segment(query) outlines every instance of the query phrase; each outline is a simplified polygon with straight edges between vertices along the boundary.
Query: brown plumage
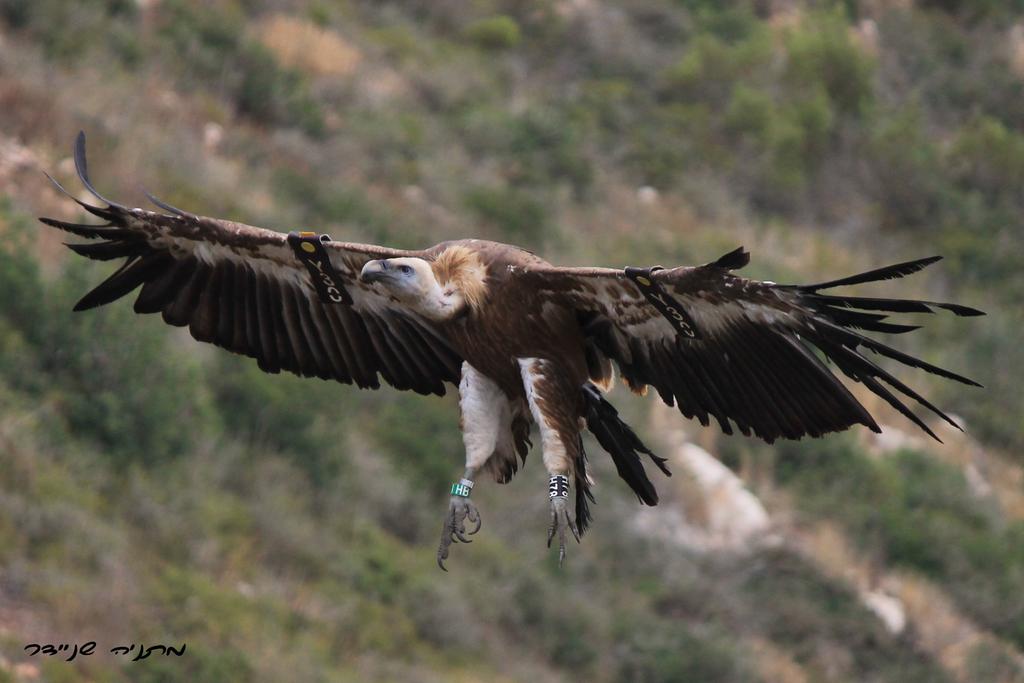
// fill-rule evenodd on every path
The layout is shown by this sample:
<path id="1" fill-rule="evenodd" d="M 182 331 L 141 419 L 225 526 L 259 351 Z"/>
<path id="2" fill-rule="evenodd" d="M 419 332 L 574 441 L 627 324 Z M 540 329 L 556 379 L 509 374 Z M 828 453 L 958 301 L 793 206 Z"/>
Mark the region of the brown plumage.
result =
<path id="1" fill-rule="evenodd" d="M 321 300 L 306 269 L 281 233 L 187 213 L 156 201 L 166 214 L 125 207 L 102 198 L 89 183 L 82 135 L 74 151 L 82 183 L 106 206 L 80 205 L 107 223 L 97 227 L 42 218 L 43 222 L 94 242 L 69 245 L 76 253 L 97 260 L 124 259 L 122 267 L 79 301 L 76 311 L 107 304 L 141 287 L 134 306 L 137 313 L 159 313 L 170 325 L 187 326 L 195 338 L 252 358 L 267 372 L 287 371 L 377 389 L 381 379 L 396 388 L 443 395 L 446 384 L 459 385 L 467 452 L 467 477 L 483 468 L 502 483 L 512 478 L 529 447 L 528 424 L 537 424 L 548 474 L 569 476 L 577 486 L 576 518 L 585 527 L 589 484 L 580 432 L 584 422 L 614 458 L 618 472 L 646 504 L 658 502 L 640 461 L 644 453 L 664 468 L 596 389 L 610 389 L 615 365 L 628 388 L 643 394 L 649 386 L 685 416 L 764 439 L 815 437 L 860 424 L 878 432 L 877 422 L 822 361 L 823 356 L 849 378 L 864 385 L 934 437 L 934 431 L 903 403 L 905 396 L 956 427 L 949 417 L 862 353 L 864 349 L 962 383 L 976 382 L 902 353 L 861 333 L 904 333 L 916 328 L 886 321 L 887 313 L 944 310 L 968 317 L 982 312 L 954 304 L 822 294 L 821 290 L 908 275 L 939 259 L 935 256 L 810 286 L 776 285 L 735 276 L 750 257 L 740 248 L 707 265 L 653 271 L 648 279 L 697 329 L 693 339 L 683 335 L 621 269 L 557 267 L 518 247 L 479 240 L 457 240 L 415 252 L 329 240 L 323 244 L 337 278 L 352 299 L 351 305 Z M 446 530 L 457 536 L 469 508 L 455 500 Z M 565 534 L 560 509 L 552 513 L 560 534 Z"/>

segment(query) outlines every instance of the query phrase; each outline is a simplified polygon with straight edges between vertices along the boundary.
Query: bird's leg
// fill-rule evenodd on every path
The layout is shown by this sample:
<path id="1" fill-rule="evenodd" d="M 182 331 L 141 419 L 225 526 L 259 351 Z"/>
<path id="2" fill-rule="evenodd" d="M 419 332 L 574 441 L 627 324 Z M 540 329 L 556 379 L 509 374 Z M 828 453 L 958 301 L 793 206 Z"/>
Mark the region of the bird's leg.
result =
<path id="1" fill-rule="evenodd" d="M 558 538 L 558 567 L 565 561 L 565 545 L 566 529 L 572 532 L 573 537 L 580 543 L 580 533 L 569 505 L 569 476 L 580 448 L 580 421 L 562 407 L 579 397 L 580 389 L 567 382 L 551 361 L 539 358 L 518 358 L 523 387 L 530 411 L 541 432 L 541 445 L 543 452 L 544 466 L 548 471 L 548 496 L 551 501 L 551 520 L 548 526 L 548 549 L 557 534 Z"/>
<path id="2" fill-rule="evenodd" d="M 571 532 L 578 542 L 579 534 L 573 510 L 569 503 L 569 480 L 580 445 L 578 420 L 570 407 L 580 396 L 578 387 L 565 380 L 565 376 L 551 361 L 534 358 L 519 358 L 519 363 L 525 391 L 531 413 L 540 431 L 543 461 L 549 475 L 549 495 L 551 512 L 547 542 L 548 548 L 557 534 L 559 542 L 559 566 L 565 559 L 567 531 Z"/>
<path id="3" fill-rule="evenodd" d="M 452 542 L 460 542 L 468 543 L 472 541 L 466 537 L 476 533 L 481 529 L 482 520 L 476 507 L 470 499 L 473 486 L 472 478 L 475 473 L 475 468 L 467 467 L 461 480 L 452 484 L 448 510 L 444 523 L 437 558 L 438 565 L 442 570 L 447 571 L 444 562 L 449 554 L 449 548 Z M 475 525 L 472 529 L 467 531 L 466 526 L 466 520 Z"/>
<path id="4" fill-rule="evenodd" d="M 575 521 L 573 512 L 568 500 L 569 480 L 565 474 L 554 474 L 549 477 L 549 492 L 551 515 L 548 533 L 547 544 L 550 549 L 552 541 L 557 533 L 559 544 L 559 564 L 561 568 L 566 552 L 566 530 L 570 530 L 577 542 L 581 541 Z"/>
<path id="5" fill-rule="evenodd" d="M 468 534 L 476 533 L 481 527 L 481 517 L 476 507 L 469 498 L 472 491 L 474 475 L 486 465 L 496 448 L 499 433 L 508 419 L 507 399 L 495 383 L 464 361 L 459 389 L 459 400 L 461 415 L 460 425 L 462 429 L 466 456 L 465 472 L 462 479 L 452 485 L 448 509 L 437 554 L 437 561 L 440 568 L 445 571 L 444 561 L 448 558 L 450 545 L 455 541 L 468 542 L 465 520 L 476 526 Z"/>

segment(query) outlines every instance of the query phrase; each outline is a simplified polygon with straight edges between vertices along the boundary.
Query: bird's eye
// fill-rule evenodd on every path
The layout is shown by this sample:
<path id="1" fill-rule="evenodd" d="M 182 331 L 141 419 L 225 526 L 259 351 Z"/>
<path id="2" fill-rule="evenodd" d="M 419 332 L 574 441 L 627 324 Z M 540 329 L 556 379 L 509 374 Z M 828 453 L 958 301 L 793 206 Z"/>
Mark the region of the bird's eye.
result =
<path id="1" fill-rule="evenodd" d="M 405 275 L 411 274 L 412 273 L 412 269 L 410 266 L 406 265 L 402 265 L 401 267 L 400 265 L 400 272 Z"/>

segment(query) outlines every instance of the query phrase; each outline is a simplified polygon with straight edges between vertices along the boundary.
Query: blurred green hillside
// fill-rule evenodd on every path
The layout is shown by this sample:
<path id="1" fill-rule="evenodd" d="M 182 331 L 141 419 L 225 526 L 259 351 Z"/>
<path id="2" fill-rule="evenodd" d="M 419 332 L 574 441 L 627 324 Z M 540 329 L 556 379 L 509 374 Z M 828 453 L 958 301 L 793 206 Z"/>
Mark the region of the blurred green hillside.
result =
<path id="1" fill-rule="evenodd" d="M 1024 3 L 987 0 L 847 0 L 843 2 L 666 0 L 410 0 L 389 2 L 274 0 L 0 0 L 0 681 L 162 681 L 1024 681 L 1024 344 Z M 722 553 L 666 541 L 637 523 L 638 506 L 594 443 L 589 451 L 599 482 L 595 525 L 561 570 L 546 548 L 546 482 L 537 449 L 512 484 L 477 486 L 484 527 L 472 545 L 455 547 L 445 575 L 433 563 L 448 487 L 464 463 L 455 402 L 274 375 L 119 304 L 73 315 L 72 304 L 111 268 L 73 260 L 34 216 L 82 217 L 40 174 L 45 169 L 76 192 L 69 147 L 79 128 L 89 135 L 91 174 L 104 195 L 144 205 L 141 187 L 184 209 L 279 229 L 312 228 L 342 239 L 415 247 L 469 235 L 517 243 L 559 263 L 615 265 L 703 263 L 742 243 L 754 253 L 749 275 L 781 282 L 813 281 L 936 253 L 947 259 L 911 279 L 861 289 L 957 301 L 989 311 L 986 318 L 927 317 L 925 329 L 894 341 L 901 348 L 977 379 L 987 388 L 968 391 L 920 373 L 899 373 L 967 425 L 967 437 L 941 431 L 946 446 L 914 439 L 908 422 L 863 397 L 887 428 L 882 439 L 860 432 L 771 447 L 686 424 L 688 433 L 744 479 L 774 520 L 771 540 Z M 668 455 L 676 447 L 653 404 L 616 389 L 611 398 L 649 443 Z M 693 511 L 714 505 L 675 459 L 676 478 L 657 482 L 669 495 L 657 513 L 700 521 Z M 186 656 L 129 663 L 106 653 L 114 644 L 188 642 Z M 23 652 L 27 642 L 99 642 L 98 654 L 68 663 Z M 869 597 L 880 592 L 899 602 L 906 624 L 888 629 Z"/>

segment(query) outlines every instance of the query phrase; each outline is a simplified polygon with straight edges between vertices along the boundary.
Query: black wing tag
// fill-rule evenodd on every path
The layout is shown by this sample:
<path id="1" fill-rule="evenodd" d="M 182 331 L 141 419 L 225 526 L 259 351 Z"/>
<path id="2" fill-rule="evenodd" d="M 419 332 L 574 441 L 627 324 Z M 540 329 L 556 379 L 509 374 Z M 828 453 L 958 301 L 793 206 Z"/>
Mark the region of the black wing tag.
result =
<path id="1" fill-rule="evenodd" d="M 341 279 L 332 267 L 328 254 L 323 243 L 331 240 L 327 234 L 319 235 L 313 232 L 297 232 L 293 231 L 288 234 L 288 242 L 291 246 L 296 256 L 309 270 L 313 283 L 321 300 L 325 303 L 352 305 L 353 301 L 350 295 L 341 283 Z"/>
<path id="2" fill-rule="evenodd" d="M 680 335 L 690 339 L 699 339 L 700 335 L 694 322 L 681 305 L 671 297 L 651 275 L 655 270 L 663 270 L 660 266 L 648 267 L 650 268 L 629 267 L 625 268 L 625 274 L 640 290 L 652 305 L 670 322 Z"/>

